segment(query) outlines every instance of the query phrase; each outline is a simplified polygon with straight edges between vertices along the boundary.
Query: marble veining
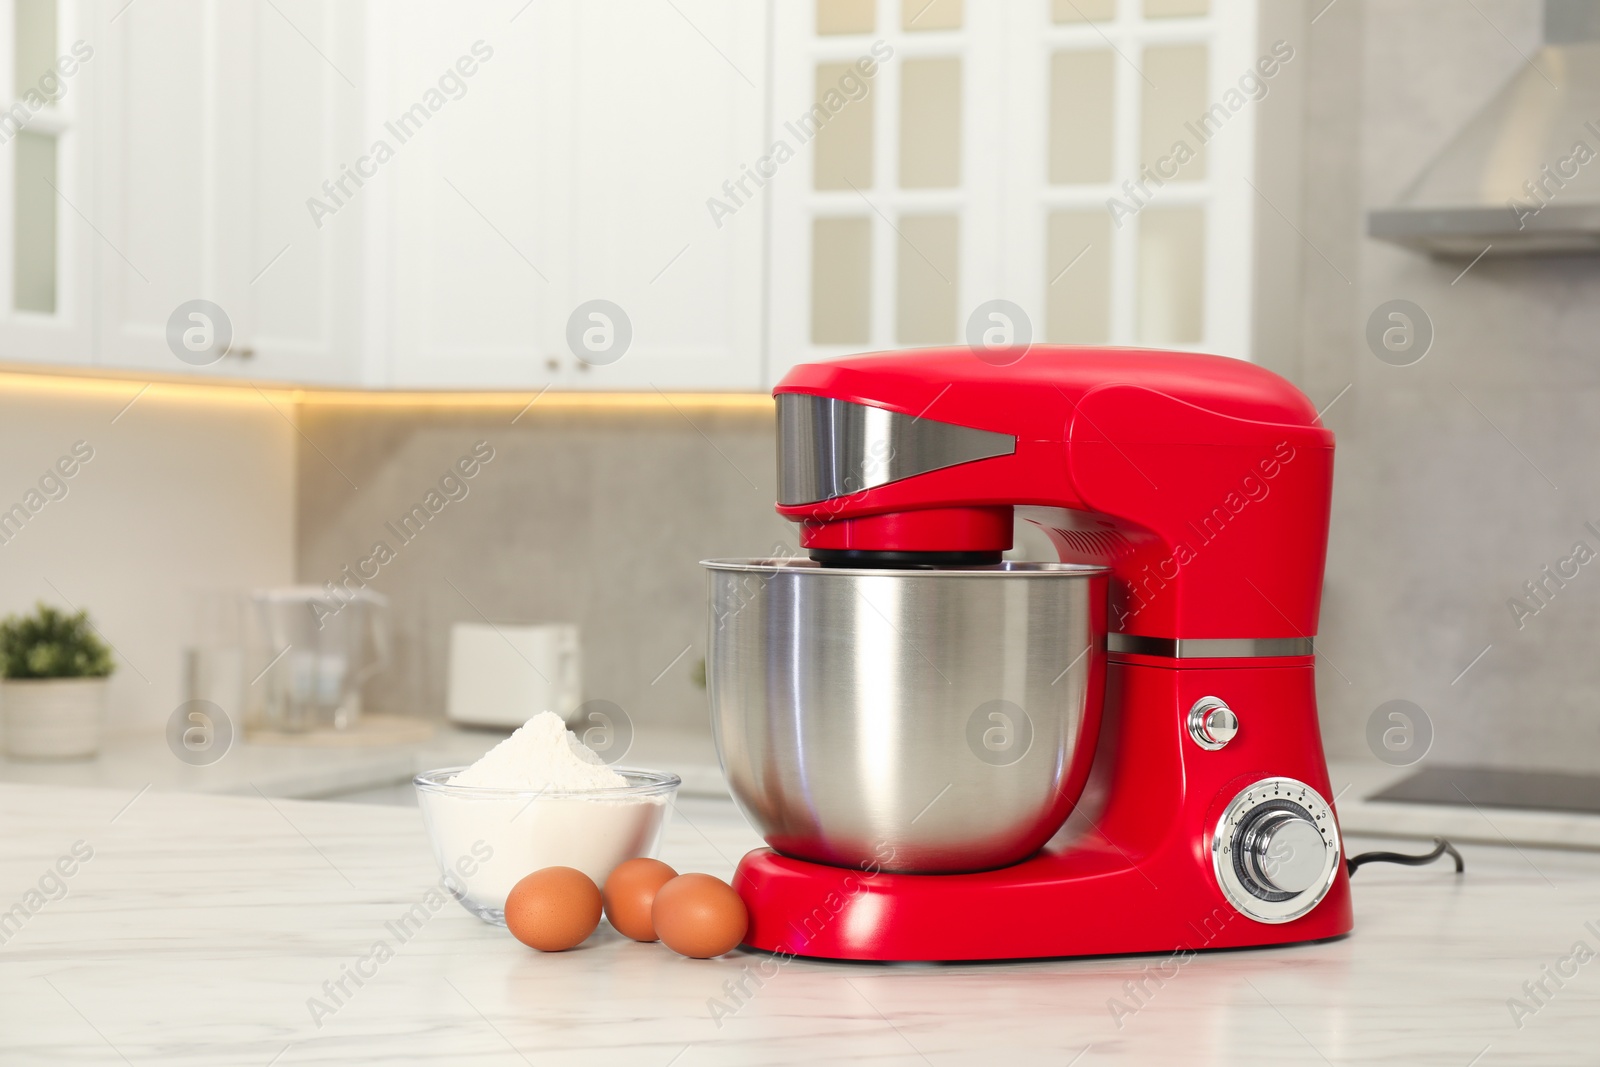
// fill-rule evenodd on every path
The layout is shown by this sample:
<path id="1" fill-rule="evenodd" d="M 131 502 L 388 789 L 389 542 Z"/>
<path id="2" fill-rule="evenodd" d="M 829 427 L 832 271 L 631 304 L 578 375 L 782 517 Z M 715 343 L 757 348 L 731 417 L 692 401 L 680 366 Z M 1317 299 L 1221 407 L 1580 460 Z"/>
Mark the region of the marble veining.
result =
<path id="1" fill-rule="evenodd" d="M 1355 879 L 1356 933 L 1332 943 L 1199 955 L 1160 981 L 1158 956 L 979 965 L 837 965 L 738 953 L 713 961 L 690 961 L 603 930 L 576 952 L 540 956 L 448 902 L 415 929 L 394 925 L 438 879 L 414 809 L 247 797 L 1 785 L 0 814 L 8 845 L 0 859 L 0 917 L 16 903 L 36 913 L 0 929 L 0 1060 L 8 1064 L 411 1064 L 868 1064 L 1416 1064 L 1571 1064 L 1592 1061 L 1600 1029 L 1600 962 L 1570 962 L 1575 942 L 1600 950 L 1600 858 L 1591 854 L 1467 845 L 1468 875 L 1459 881 L 1445 868 L 1364 868 Z M 682 799 L 663 856 L 678 867 L 728 875 L 740 853 L 758 842 L 728 801 Z M 56 866 L 81 841 L 93 858 Z M 1514 1019 L 1511 997 L 1531 1007 Z"/>

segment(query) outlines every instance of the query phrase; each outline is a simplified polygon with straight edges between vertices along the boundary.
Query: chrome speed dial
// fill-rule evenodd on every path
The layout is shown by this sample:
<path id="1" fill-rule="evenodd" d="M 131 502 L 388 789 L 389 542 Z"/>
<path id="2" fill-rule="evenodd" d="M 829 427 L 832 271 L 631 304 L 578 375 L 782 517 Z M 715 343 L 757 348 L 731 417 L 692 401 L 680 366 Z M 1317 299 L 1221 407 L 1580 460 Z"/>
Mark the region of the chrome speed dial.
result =
<path id="1" fill-rule="evenodd" d="M 1246 823 L 1240 836 L 1242 865 L 1253 883 L 1275 893 L 1298 894 L 1316 885 L 1325 865 L 1327 846 L 1316 826 L 1308 818 L 1290 811 L 1276 810 L 1264 813 Z"/>
<path id="2" fill-rule="evenodd" d="M 1291 778 L 1267 778 L 1250 785 L 1233 798 L 1220 819 L 1212 840 L 1213 869 L 1224 895 L 1237 910 L 1255 920 L 1270 923 L 1287 922 L 1309 912 L 1325 896 L 1337 875 L 1342 849 L 1331 807 L 1313 788 Z"/>

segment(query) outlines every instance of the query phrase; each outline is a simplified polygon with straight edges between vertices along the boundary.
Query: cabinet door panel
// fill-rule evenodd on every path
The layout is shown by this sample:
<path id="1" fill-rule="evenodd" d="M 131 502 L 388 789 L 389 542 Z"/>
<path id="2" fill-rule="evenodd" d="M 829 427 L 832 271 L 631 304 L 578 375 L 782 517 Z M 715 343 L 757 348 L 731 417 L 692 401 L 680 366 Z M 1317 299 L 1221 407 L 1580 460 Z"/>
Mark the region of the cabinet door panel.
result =
<path id="1" fill-rule="evenodd" d="M 760 378 L 761 206 L 758 198 L 718 224 L 706 202 L 762 153 L 764 8 L 734 0 L 702 0 L 663 5 L 565 0 L 524 8 L 519 1 L 455 11 L 423 4 L 388 22 L 386 52 L 393 64 L 385 81 L 391 109 L 401 109 L 478 40 L 492 48 L 460 99 L 448 103 L 398 161 L 389 214 L 393 284 L 392 383 L 402 385 L 462 385 L 613 390 L 753 388 Z M 587 358 L 577 359 L 567 336 L 575 311 L 596 299 L 616 304 L 628 322 L 579 314 L 578 337 L 592 328 L 632 337 L 621 357 L 581 347 Z"/>
<path id="2" fill-rule="evenodd" d="M 551 236 L 559 214 L 549 191 L 549 172 L 555 158 L 549 83 L 547 26 L 550 16 L 542 3 L 522 9 L 523 1 L 452 7 L 410 0 L 389 7 L 376 45 L 388 59 L 377 93 L 395 154 L 381 179 L 390 182 L 387 210 L 388 268 L 392 282 L 392 383 L 399 385 L 487 386 L 541 384 L 548 380 L 545 312 L 551 303 L 551 278 L 560 276 L 564 245 Z M 450 90 L 437 112 L 418 112 L 442 79 Z"/>
<path id="3" fill-rule="evenodd" d="M 761 86 L 765 83 L 763 7 L 734 0 L 683 0 L 675 5 L 585 4 L 578 8 L 573 37 L 572 170 L 582 178 L 570 189 L 572 270 L 568 287 L 568 309 L 595 298 L 613 301 L 632 319 L 632 342 L 620 360 L 591 369 L 587 377 L 593 388 L 753 388 L 759 385 L 762 222 L 767 200 L 752 169 L 763 154 Z"/>
<path id="4" fill-rule="evenodd" d="M 191 370 L 167 349 L 166 322 L 177 305 L 197 297 L 222 302 L 218 241 L 209 210 L 219 196 L 219 183 L 210 162 L 215 158 L 218 127 L 205 57 L 215 50 L 218 30 L 211 10 L 180 0 L 153 0 L 130 7 L 113 23 L 113 5 L 97 4 L 97 23 L 104 28 L 95 60 L 100 77 L 95 131 L 100 153 L 92 220 L 102 236 L 95 255 L 99 293 L 99 363 L 176 372 Z"/>
<path id="5" fill-rule="evenodd" d="M 359 6 L 316 0 L 253 0 L 248 6 L 255 46 L 249 153 L 250 174 L 239 174 L 239 218 L 248 222 L 236 270 L 248 321 L 244 340 L 254 351 L 253 372 L 297 381 L 355 382 L 360 369 L 362 255 L 369 208 L 362 163 L 370 139 L 364 128 L 364 46 Z"/>
<path id="6" fill-rule="evenodd" d="M 321 186 L 358 157 L 364 50 L 358 8 L 312 0 L 209 2 L 143 0 L 104 22 L 105 57 L 96 127 L 101 149 L 95 209 L 104 238 L 96 255 L 100 294 L 99 362 L 110 366 L 319 383 L 354 383 L 360 364 L 360 264 L 363 204 L 354 196 L 317 222 L 308 202 L 331 199 Z M 218 304 L 231 326 L 232 350 L 208 366 L 181 361 L 167 344 L 167 320 L 181 304 L 197 298 Z"/>

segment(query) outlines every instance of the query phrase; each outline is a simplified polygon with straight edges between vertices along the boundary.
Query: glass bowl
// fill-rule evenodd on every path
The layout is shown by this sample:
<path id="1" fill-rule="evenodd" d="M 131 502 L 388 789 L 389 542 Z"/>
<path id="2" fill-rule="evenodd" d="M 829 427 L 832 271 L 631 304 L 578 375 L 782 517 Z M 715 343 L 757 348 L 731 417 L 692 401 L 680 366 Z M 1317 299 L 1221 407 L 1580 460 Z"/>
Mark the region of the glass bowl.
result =
<path id="1" fill-rule="evenodd" d="M 583 871 L 600 887 L 615 866 L 630 858 L 655 856 L 680 779 L 677 775 L 643 770 L 615 768 L 628 782 L 624 787 L 568 792 L 503 789 L 451 785 L 451 779 L 466 768 L 450 767 L 421 773 L 414 777 L 421 812 L 444 887 L 470 912 L 484 921 L 504 926 L 504 903 L 512 887 L 524 876 L 547 866 L 568 866 Z"/>

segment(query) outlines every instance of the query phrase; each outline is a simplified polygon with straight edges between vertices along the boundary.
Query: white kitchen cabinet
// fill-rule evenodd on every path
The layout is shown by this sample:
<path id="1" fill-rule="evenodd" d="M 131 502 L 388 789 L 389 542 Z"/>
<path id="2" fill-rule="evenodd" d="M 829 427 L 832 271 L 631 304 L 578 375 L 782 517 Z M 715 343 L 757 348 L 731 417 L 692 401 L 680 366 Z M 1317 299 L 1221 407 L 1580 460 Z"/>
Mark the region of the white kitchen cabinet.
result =
<path id="1" fill-rule="evenodd" d="M 87 127 L 99 56 L 88 40 L 87 5 L 71 0 L 0 0 L 0 167 L 0 361 L 86 364 L 92 360 L 94 227 L 79 212 L 91 206 L 94 141 Z"/>
<path id="2" fill-rule="evenodd" d="M 617 303 L 632 319 L 633 341 L 622 359 L 593 369 L 588 384 L 596 388 L 754 388 L 760 385 L 763 202 L 757 193 L 739 213 L 715 218 L 707 203 L 713 197 L 726 201 L 724 183 L 739 180 L 764 152 L 765 6 L 742 0 L 679 0 L 671 5 L 571 3 L 567 114 L 572 126 L 565 189 L 556 188 L 558 201 L 567 205 L 570 266 L 562 312 L 599 297 Z M 569 330 L 565 313 L 559 323 L 565 336 Z"/>
<path id="3" fill-rule="evenodd" d="M 613 390 L 748 389 L 761 384 L 762 206 L 758 201 L 718 224 L 706 204 L 763 152 L 766 7 L 736 0 L 679 0 L 674 4 L 543 2 L 465 6 L 416 4 L 374 23 L 374 48 L 389 63 L 369 126 L 406 111 L 463 58 L 476 60 L 463 92 L 436 111 L 388 165 L 384 237 L 375 237 L 370 252 L 388 271 L 388 384 Z M 624 314 L 581 315 L 581 329 L 602 350 L 575 356 L 567 335 L 574 310 L 596 299 L 611 302 Z M 619 357 L 615 342 L 631 330 L 631 339 Z"/>
<path id="4" fill-rule="evenodd" d="M 10 292 L 19 255 L 52 280 L 45 311 L 39 284 L 0 310 L 0 359 L 87 363 L 135 371 L 363 386 L 626 390 L 752 389 L 761 385 L 765 201 L 747 174 L 765 152 L 767 6 L 732 0 L 677 0 L 673 3 L 502 0 L 468 5 L 272 0 L 0 0 L 54 10 L 62 42 L 82 36 L 93 50 L 64 95 L 35 117 L 28 131 L 50 137 L 52 185 L 40 185 L 37 138 L 0 146 L 7 155 L 0 192 L 10 202 L 16 175 L 26 176 L 56 238 L 42 259 L 34 216 L 2 211 L 0 291 Z M 220 330 L 223 316 L 231 330 L 229 354 L 213 362 L 176 355 L 169 332 Z M 223 315 L 190 320 L 190 301 L 214 303 Z"/>
<path id="5" fill-rule="evenodd" d="M 365 126 L 394 153 L 370 184 L 373 225 L 368 258 L 381 328 L 373 370 L 382 385 L 491 387 L 548 380 L 543 368 L 545 317 L 552 304 L 548 279 L 560 276 L 561 245 L 545 229 L 556 214 L 543 209 L 547 200 L 551 114 L 547 85 L 553 74 L 539 60 L 550 48 L 537 25 L 542 5 L 533 5 L 513 23 L 516 7 L 499 4 L 442 5 L 406 0 L 372 23 L 373 87 Z"/>
<path id="6" fill-rule="evenodd" d="M 98 309 L 97 362 L 108 367 L 321 383 L 355 383 L 361 371 L 361 213 L 344 207 L 317 220 L 307 201 L 332 199 L 322 186 L 358 156 L 365 49 L 360 6 L 309 0 L 139 0 L 106 0 L 94 7 L 97 75 L 94 134 L 98 150 L 92 210 Z M 179 306 L 196 298 L 216 303 L 231 323 L 231 352 L 204 367 L 177 358 L 168 343 L 168 320 Z"/>

